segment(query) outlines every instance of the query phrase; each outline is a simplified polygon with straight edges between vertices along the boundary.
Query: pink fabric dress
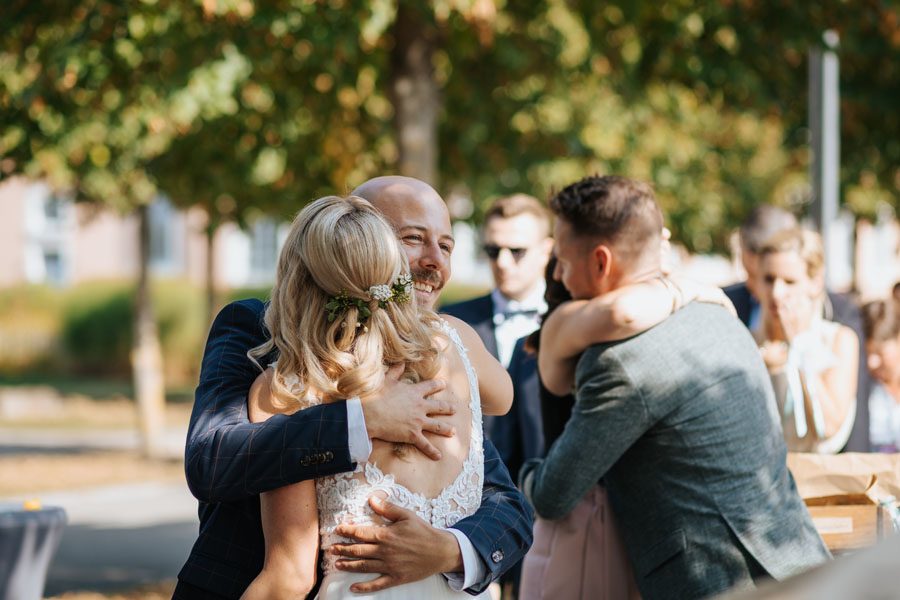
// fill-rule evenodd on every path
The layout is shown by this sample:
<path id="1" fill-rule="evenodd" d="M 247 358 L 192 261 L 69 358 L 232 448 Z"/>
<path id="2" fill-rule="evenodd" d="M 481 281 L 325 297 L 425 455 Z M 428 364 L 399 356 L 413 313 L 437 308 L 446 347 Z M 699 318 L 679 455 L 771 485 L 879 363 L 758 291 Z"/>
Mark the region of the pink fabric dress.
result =
<path id="1" fill-rule="evenodd" d="M 534 542 L 523 563 L 519 600 L 628 600 L 640 598 L 630 563 L 625 551 L 603 486 L 594 485 L 566 518 L 554 521 L 536 518 L 534 528 Z"/>

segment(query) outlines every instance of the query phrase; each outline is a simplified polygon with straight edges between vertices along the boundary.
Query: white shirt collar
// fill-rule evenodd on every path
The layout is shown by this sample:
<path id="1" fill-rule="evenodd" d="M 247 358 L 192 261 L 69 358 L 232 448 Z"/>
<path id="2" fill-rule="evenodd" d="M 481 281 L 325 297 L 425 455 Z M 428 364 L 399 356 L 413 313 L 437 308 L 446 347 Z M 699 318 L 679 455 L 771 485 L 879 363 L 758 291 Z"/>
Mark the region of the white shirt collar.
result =
<path id="1" fill-rule="evenodd" d="M 545 281 L 540 281 L 536 287 L 525 298 L 520 301 L 510 299 L 505 296 L 496 288 L 491 291 L 494 313 L 498 314 L 523 310 L 529 311 L 534 310 L 541 314 L 545 313 L 547 309 L 547 305 L 544 299 L 545 289 Z"/>

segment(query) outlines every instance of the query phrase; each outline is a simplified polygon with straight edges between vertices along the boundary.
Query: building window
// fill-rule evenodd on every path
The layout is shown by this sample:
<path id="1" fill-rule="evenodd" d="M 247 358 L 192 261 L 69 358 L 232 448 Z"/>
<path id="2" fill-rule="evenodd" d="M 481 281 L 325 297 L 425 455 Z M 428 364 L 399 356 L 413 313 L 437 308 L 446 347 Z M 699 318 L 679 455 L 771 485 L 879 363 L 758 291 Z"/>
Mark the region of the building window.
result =
<path id="1" fill-rule="evenodd" d="M 57 196 L 53 195 L 46 198 L 43 206 L 45 219 L 49 222 L 54 222 L 58 223 L 61 221 L 63 209 L 62 208 L 62 200 Z"/>
<path id="2" fill-rule="evenodd" d="M 68 265 L 72 258 L 72 241 L 71 236 L 74 223 L 72 217 L 73 209 L 71 200 L 64 196 L 58 196 L 48 186 L 39 183 L 29 187 L 24 198 L 24 230 L 25 234 L 23 272 L 25 280 L 34 283 L 46 283 L 52 285 L 63 285 L 67 283 L 70 276 Z"/>
<path id="3" fill-rule="evenodd" d="M 169 275 L 181 274 L 181 246 L 184 222 L 182 216 L 174 207 L 169 200 L 163 197 L 158 197 L 148 208 L 150 243 L 149 263 L 151 269 L 158 274 Z"/>
<path id="4" fill-rule="evenodd" d="M 61 254 L 57 251 L 45 250 L 43 257 L 44 261 L 44 278 L 47 283 L 58 286 L 65 283 L 65 273 Z"/>
<path id="5" fill-rule="evenodd" d="M 266 217 L 260 217 L 254 221 L 250 228 L 250 279 L 255 284 L 268 284 L 273 280 L 276 268 L 278 249 L 278 228 L 276 223 L 273 219 Z"/>

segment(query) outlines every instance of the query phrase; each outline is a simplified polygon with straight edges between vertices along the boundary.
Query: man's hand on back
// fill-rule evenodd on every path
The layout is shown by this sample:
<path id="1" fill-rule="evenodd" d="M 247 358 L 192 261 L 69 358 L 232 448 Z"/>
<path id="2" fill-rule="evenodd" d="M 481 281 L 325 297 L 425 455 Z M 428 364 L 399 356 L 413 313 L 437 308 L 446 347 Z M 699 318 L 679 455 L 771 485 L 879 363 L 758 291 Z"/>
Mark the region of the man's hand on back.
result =
<path id="1" fill-rule="evenodd" d="M 438 573 L 463 572 L 463 562 L 459 544 L 453 534 L 445 530 L 436 529 L 420 518 L 414 511 L 402 508 L 373 495 L 370 499 L 370 505 L 375 512 L 392 523 L 387 526 L 364 526 L 344 524 L 335 529 L 338 535 L 353 539 L 355 543 L 333 545 L 329 551 L 339 557 L 337 564 L 338 569 L 352 572 L 380 574 L 376 579 L 354 584 L 349 588 L 355 593 L 370 593 L 383 589 L 420 580 Z"/>
<path id="2" fill-rule="evenodd" d="M 380 390 L 361 399 L 362 408 L 369 437 L 387 441 L 413 444 L 426 455 L 435 460 L 440 459 L 441 455 L 437 448 L 423 435 L 425 431 L 449 437 L 455 433 L 451 425 L 433 417 L 437 415 L 452 415 L 456 410 L 450 402 L 432 396 L 445 388 L 446 383 L 437 379 L 412 384 L 401 382 L 399 378 L 403 371 L 403 365 L 394 365 L 386 375 L 384 384 Z"/>

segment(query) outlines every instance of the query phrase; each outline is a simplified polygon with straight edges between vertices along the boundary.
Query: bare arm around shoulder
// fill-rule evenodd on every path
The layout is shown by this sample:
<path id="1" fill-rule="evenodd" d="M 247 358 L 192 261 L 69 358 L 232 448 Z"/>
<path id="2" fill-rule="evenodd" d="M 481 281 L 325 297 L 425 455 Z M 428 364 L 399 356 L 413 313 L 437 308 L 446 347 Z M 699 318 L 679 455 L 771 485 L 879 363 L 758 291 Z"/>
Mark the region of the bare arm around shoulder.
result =
<path id="1" fill-rule="evenodd" d="M 467 349 L 469 359 L 477 374 L 479 383 L 479 393 L 481 398 L 482 412 L 488 415 L 503 415 L 507 413 L 512 405 L 513 397 L 513 387 L 511 379 L 505 368 L 490 353 L 485 347 L 481 339 L 471 326 L 458 318 L 448 315 L 441 315 L 457 331 L 463 344 Z"/>
<path id="2" fill-rule="evenodd" d="M 627 285 L 589 300 L 575 300 L 562 304 L 548 317 L 541 330 L 541 344 L 538 360 L 541 379 L 547 389 L 556 395 L 565 395 L 571 392 L 578 355 L 591 345 L 624 339 L 638 334 L 660 323 L 674 312 L 693 300 L 720 304 L 736 314 L 733 305 L 718 287 L 703 285 L 681 278 L 654 278 L 649 280 Z"/>
<path id="3" fill-rule="evenodd" d="M 295 600 L 306 597 L 315 583 L 318 548 L 318 520 L 314 481 L 310 480 L 286 486 L 261 494 L 260 501 L 261 519 L 265 542 L 265 559 L 263 569 L 241 596 L 241 600 Z M 271 368 L 255 380 L 248 403 L 251 422 L 262 422 L 277 414 L 290 414 L 294 412 L 286 407 L 278 409 L 272 401 L 268 386 L 273 372 Z"/>

